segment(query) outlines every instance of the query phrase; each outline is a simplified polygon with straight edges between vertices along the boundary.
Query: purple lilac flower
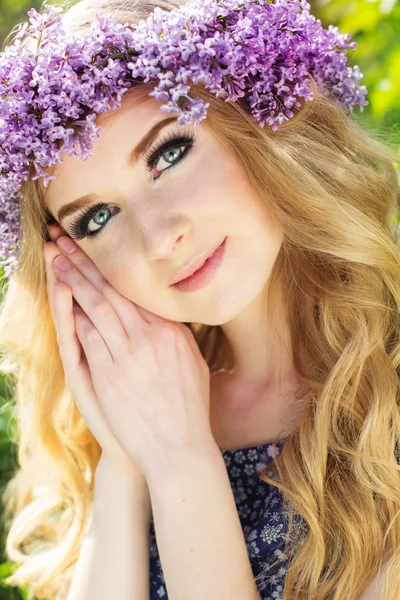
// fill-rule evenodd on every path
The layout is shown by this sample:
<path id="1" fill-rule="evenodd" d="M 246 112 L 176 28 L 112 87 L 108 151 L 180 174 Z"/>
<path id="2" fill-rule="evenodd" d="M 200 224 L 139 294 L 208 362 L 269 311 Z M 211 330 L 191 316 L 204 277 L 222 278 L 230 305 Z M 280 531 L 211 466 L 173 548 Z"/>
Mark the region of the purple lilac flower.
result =
<path id="1" fill-rule="evenodd" d="M 100 129 L 95 123 L 96 115 L 119 107 L 125 93 L 134 81 L 156 83 L 149 95 L 164 102 L 160 108 L 169 113 L 178 113 L 178 124 L 200 124 L 206 117 L 209 104 L 198 98 L 189 98 L 190 84 L 202 83 L 211 93 L 227 102 L 246 97 L 252 115 L 261 128 L 267 125 L 274 131 L 294 115 L 293 109 L 301 106 L 300 97 L 309 102 L 313 97 L 310 82 L 310 74 L 319 86 L 330 92 L 352 113 L 354 105 L 367 106 L 366 87 L 358 85 L 363 76 L 358 67 L 347 66 L 347 50 L 356 48 L 349 35 L 340 34 L 336 27 L 323 28 L 320 21 L 310 14 L 310 4 L 305 0 L 193 0 L 169 12 L 157 7 L 149 17 L 135 25 L 119 25 L 108 15 L 99 15 L 92 21 L 89 34 L 78 37 L 64 30 L 60 9 L 47 4 L 42 15 L 32 8 L 28 13 L 29 22 L 21 25 L 13 43 L 0 54 L 0 255 L 9 272 L 19 243 L 18 191 L 33 169 L 33 180 L 43 176 L 45 187 L 53 177 L 46 176 L 46 168 L 61 162 L 63 152 L 85 159 L 92 154 L 92 141 L 99 136 Z"/>
<path id="2" fill-rule="evenodd" d="M 0 186 L 0 239 L 1 243 L 0 250 L 2 257 L 2 268 L 4 268 L 4 277 L 8 279 L 17 266 L 17 256 L 19 249 L 20 225 L 20 219 L 21 215 L 20 211 L 18 190 L 14 189 L 10 186 Z"/>

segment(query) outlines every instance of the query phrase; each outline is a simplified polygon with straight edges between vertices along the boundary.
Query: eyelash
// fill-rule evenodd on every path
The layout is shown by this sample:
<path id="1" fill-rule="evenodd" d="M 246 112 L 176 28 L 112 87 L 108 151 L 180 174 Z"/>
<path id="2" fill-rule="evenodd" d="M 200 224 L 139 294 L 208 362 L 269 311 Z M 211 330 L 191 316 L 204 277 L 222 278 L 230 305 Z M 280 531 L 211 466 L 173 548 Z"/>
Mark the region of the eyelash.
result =
<path id="1" fill-rule="evenodd" d="M 189 153 L 193 146 L 195 137 L 194 134 L 186 135 L 179 135 L 172 133 L 167 137 L 161 139 L 154 148 L 149 150 L 144 159 L 147 170 L 151 172 L 158 161 L 168 150 L 178 148 L 185 147 L 183 153 L 171 166 L 164 169 L 160 172 L 162 173 L 179 164 Z M 80 240 L 86 237 L 92 238 L 100 234 L 108 225 L 111 219 L 108 220 L 105 225 L 92 232 L 87 229 L 89 223 L 95 214 L 104 208 L 108 208 L 108 204 L 102 203 L 98 203 L 77 216 L 72 220 L 71 224 L 68 228 L 68 232 L 71 237 L 76 240 Z"/>

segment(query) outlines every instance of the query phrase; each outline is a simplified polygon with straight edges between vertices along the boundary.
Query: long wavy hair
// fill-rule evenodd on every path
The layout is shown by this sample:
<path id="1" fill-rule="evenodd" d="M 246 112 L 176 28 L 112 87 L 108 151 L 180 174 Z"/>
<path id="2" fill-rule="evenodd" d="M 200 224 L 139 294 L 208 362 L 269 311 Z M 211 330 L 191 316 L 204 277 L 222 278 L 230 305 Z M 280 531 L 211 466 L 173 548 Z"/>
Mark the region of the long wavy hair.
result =
<path id="1" fill-rule="evenodd" d="M 282 492 L 289 527 L 284 553 L 290 559 L 284 586 L 284 600 L 356 600 L 383 566 L 384 600 L 396 600 L 400 595 L 400 485 L 399 450 L 400 428 L 400 300 L 399 183 L 395 167 L 398 157 L 387 138 L 346 114 L 336 100 L 316 88 L 314 98 L 276 132 L 260 128 L 250 115 L 243 99 L 225 104 L 197 84 L 191 92 L 210 102 L 206 123 L 223 143 L 235 151 L 271 218 L 276 218 L 284 229 L 284 240 L 273 269 L 265 299 L 265 314 L 273 316 L 275 290 L 284 289 L 295 370 L 302 384 L 296 398 L 304 407 L 300 423 L 287 435 L 283 449 L 272 465 L 275 477 L 269 477 L 264 469 L 259 477 Z M 40 183 L 29 181 L 24 186 L 22 202 L 22 238 L 19 267 L 5 288 L 0 317 L 1 369 L 12 387 L 19 464 L 3 495 L 7 558 L 19 566 L 6 582 L 28 589 L 30 598 L 66 599 L 89 520 L 94 497 L 94 475 L 102 449 L 85 423 L 66 384 L 47 296 L 43 244 L 48 238 L 46 224 L 51 221 Z M 110 13 L 121 23 L 143 20 L 158 6 L 168 11 L 182 3 L 174 0 L 83 0 L 68 8 L 63 19 L 70 30 L 84 35 L 95 13 Z M 188 323 L 211 372 L 219 367 L 222 327 Z M 140 84 L 135 97 L 148 97 L 148 84 Z M 272 565 L 265 565 L 263 576 L 267 577 Z"/>

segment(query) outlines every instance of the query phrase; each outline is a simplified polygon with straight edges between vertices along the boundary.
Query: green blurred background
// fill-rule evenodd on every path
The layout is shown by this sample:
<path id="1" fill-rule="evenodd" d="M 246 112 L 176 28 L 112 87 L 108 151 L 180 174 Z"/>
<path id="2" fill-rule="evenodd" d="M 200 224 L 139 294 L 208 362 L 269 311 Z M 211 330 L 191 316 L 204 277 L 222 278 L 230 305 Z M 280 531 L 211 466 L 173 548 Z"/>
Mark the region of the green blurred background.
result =
<path id="1" fill-rule="evenodd" d="M 355 117 L 364 122 L 367 127 L 378 130 L 380 136 L 394 144 L 400 157 L 400 2 L 396 0 L 322 0 L 311 2 L 312 12 L 326 27 L 330 24 L 336 25 L 342 33 L 351 33 L 358 45 L 357 49 L 349 53 L 350 64 L 358 64 L 364 76 L 362 82 L 369 90 L 368 99 L 370 104 L 362 113 L 356 108 Z M 12 429 L 14 424 L 12 412 L 13 408 L 10 390 L 6 388 L 4 379 L 0 375 L 0 494 L 17 465 L 16 456 L 16 447 L 12 440 Z M 36 0 L 0 0 L 0 45 L 3 46 L 4 40 L 16 24 L 25 20 L 28 8 L 34 7 L 39 10 L 43 3 Z M 27 598 L 25 591 L 14 588 L 7 588 L 1 580 L 13 570 L 13 565 L 7 563 L 4 554 L 5 539 L 2 521 L 0 527 L 0 600 L 19 600 Z M 46 3 L 59 4 L 55 1 Z"/>

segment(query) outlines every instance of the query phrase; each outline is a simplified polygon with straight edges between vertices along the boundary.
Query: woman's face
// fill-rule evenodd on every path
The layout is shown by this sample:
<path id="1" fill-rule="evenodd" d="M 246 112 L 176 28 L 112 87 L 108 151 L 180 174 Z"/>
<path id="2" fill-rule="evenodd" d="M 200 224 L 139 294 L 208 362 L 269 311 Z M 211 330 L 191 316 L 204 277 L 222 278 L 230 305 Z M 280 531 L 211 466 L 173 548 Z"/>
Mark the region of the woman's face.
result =
<path id="1" fill-rule="evenodd" d="M 252 303 L 266 285 L 284 236 L 265 216 L 259 197 L 253 189 L 235 153 L 220 144 L 206 124 L 177 126 L 175 120 L 162 128 L 144 154 L 135 163 L 132 151 L 153 126 L 165 119 L 178 116 L 160 111 L 161 102 L 150 97 L 145 103 L 129 104 L 96 122 L 102 126 L 99 139 L 93 141 L 94 155 L 85 160 L 64 154 L 63 161 L 54 170 L 55 178 L 48 187 L 45 199 L 47 207 L 69 236 L 75 240 L 109 282 L 123 295 L 145 309 L 169 320 L 210 324 L 222 324 L 232 319 Z M 169 285 L 186 262 L 222 243 L 226 236 L 226 247 L 224 260 L 212 280 L 204 287 L 196 291 L 184 292 Z M 70 203 L 88 194 L 87 205 L 61 219 L 58 213 Z M 184 138 L 163 149 L 154 156 L 154 149 L 175 136 Z M 104 206 L 93 213 L 93 207 L 100 204 Z M 91 214 L 85 222 L 84 213 L 91 210 Z"/>

